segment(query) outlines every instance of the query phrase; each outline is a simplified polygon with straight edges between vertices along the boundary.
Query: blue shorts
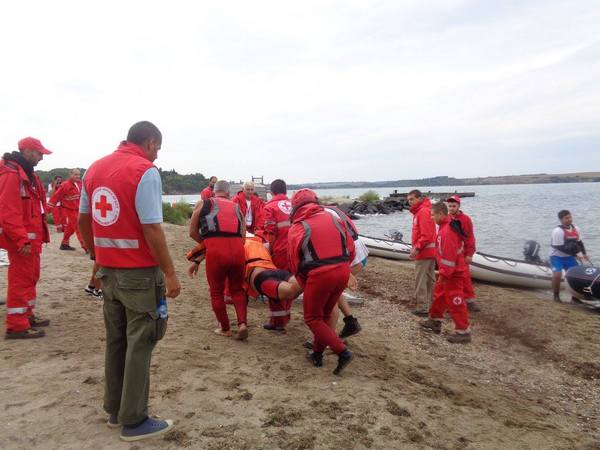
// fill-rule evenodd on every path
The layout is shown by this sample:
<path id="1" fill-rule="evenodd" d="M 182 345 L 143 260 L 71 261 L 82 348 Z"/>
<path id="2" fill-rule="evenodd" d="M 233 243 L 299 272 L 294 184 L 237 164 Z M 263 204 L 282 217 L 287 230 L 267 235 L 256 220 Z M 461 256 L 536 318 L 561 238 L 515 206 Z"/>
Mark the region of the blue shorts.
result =
<path id="1" fill-rule="evenodd" d="M 551 256 L 550 261 L 551 267 L 553 272 L 562 272 L 564 269 L 565 273 L 568 269 L 579 265 L 575 256 L 559 257 L 561 256 Z"/>

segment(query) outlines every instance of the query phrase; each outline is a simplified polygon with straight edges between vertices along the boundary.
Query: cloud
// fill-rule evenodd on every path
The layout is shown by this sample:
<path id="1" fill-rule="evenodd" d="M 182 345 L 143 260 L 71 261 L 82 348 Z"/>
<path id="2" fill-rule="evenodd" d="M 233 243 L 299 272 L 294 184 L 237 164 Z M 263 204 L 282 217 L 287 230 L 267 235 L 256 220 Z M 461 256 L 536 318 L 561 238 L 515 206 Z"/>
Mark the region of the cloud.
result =
<path id="1" fill-rule="evenodd" d="M 34 135 L 56 152 L 44 161 L 40 168 L 82 166 L 113 150 L 135 120 L 152 120 L 162 129 L 165 141 L 157 163 L 164 168 L 237 179 L 263 174 L 268 179 L 281 176 L 291 181 L 373 180 L 425 177 L 435 175 L 470 176 L 586 169 L 600 165 L 598 121 L 600 117 L 600 45 L 597 36 L 600 8 L 597 2 L 579 0 L 482 2 L 465 0 L 254 2 L 104 2 L 91 5 L 61 0 L 53 2 L 16 2 L 4 8 L 0 31 L 4 68 L 0 74 L 0 145 L 8 151 L 21 136 Z"/>

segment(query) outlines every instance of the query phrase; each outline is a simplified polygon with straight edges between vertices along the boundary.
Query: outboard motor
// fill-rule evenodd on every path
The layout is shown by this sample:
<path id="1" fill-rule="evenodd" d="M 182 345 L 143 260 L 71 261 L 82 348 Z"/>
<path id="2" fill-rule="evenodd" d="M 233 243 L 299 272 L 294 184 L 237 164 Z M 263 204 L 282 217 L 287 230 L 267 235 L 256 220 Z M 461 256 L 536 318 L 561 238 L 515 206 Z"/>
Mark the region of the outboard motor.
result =
<path id="1" fill-rule="evenodd" d="M 600 267 L 594 267 L 578 265 L 568 270 L 565 276 L 568 289 L 573 297 L 577 298 L 586 306 L 593 308 L 600 308 Z"/>
<path id="2" fill-rule="evenodd" d="M 386 235 L 386 236 L 392 240 L 398 242 L 403 242 L 403 233 L 398 230 L 394 229 L 390 229 Z"/>
<path id="3" fill-rule="evenodd" d="M 526 262 L 536 264 L 542 264 L 542 261 L 539 255 L 540 245 L 537 241 L 529 240 L 525 242 L 523 250 L 523 254 Z"/>

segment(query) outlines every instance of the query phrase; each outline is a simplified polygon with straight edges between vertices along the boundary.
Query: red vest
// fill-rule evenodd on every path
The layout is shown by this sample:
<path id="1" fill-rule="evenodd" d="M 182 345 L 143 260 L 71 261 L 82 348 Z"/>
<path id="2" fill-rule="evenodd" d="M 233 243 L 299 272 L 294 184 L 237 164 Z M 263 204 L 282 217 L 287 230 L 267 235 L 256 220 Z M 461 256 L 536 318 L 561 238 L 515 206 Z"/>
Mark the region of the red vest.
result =
<path id="1" fill-rule="evenodd" d="M 304 232 L 301 248 L 301 259 L 299 267 L 300 272 L 305 274 L 314 269 L 322 266 L 336 264 L 350 260 L 350 256 L 347 249 L 346 236 L 341 224 L 330 214 L 324 211 L 322 213 L 316 214 L 300 222 L 303 226 Z"/>
<path id="2" fill-rule="evenodd" d="M 239 206 L 230 200 L 219 197 L 214 197 L 204 201 L 200 214 L 200 233 L 203 238 L 218 237 L 241 237 L 243 220 Z"/>
<path id="3" fill-rule="evenodd" d="M 563 230 L 565 243 L 568 241 L 576 241 L 576 242 L 580 240 L 580 238 L 579 234 L 574 226 L 572 226 L 568 229 L 561 225 L 561 227 Z"/>
<path id="4" fill-rule="evenodd" d="M 101 266 L 117 268 L 134 268 L 153 267 L 158 265 L 145 239 L 135 206 L 136 191 L 141 178 L 146 171 L 155 166 L 147 159 L 140 146 L 123 141 L 115 152 L 93 163 L 86 173 L 84 183 L 90 203 L 90 208 L 93 219 L 92 229 L 93 229 L 96 260 Z"/>

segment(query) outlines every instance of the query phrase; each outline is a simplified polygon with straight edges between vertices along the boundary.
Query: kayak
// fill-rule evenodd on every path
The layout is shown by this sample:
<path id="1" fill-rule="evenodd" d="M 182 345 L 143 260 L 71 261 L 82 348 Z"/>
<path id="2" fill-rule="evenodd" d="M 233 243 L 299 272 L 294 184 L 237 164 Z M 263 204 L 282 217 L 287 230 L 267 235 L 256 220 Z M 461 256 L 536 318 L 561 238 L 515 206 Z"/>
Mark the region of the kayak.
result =
<path id="1" fill-rule="evenodd" d="M 573 297 L 577 298 L 585 305 L 592 308 L 600 308 L 600 268 L 596 267 L 582 266 L 577 266 L 568 270 L 565 277 L 567 282 L 567 287 Z"/>
<path id="2" fill-rule="evenodd" d="M 549 266 L 544 263 L 537 264 L 521 260 L 491 255 L 478 252 L 474 255 L 470 266 L 472 278 L 478 280 L 498 284 L 521 287 L 549 289 L 551 286 L 552 272 Z M 369 255 L 398 260 L 409 260 L 411 245 L 405 242 L 364 236 L 359 236 L 369 250 Z"/>

